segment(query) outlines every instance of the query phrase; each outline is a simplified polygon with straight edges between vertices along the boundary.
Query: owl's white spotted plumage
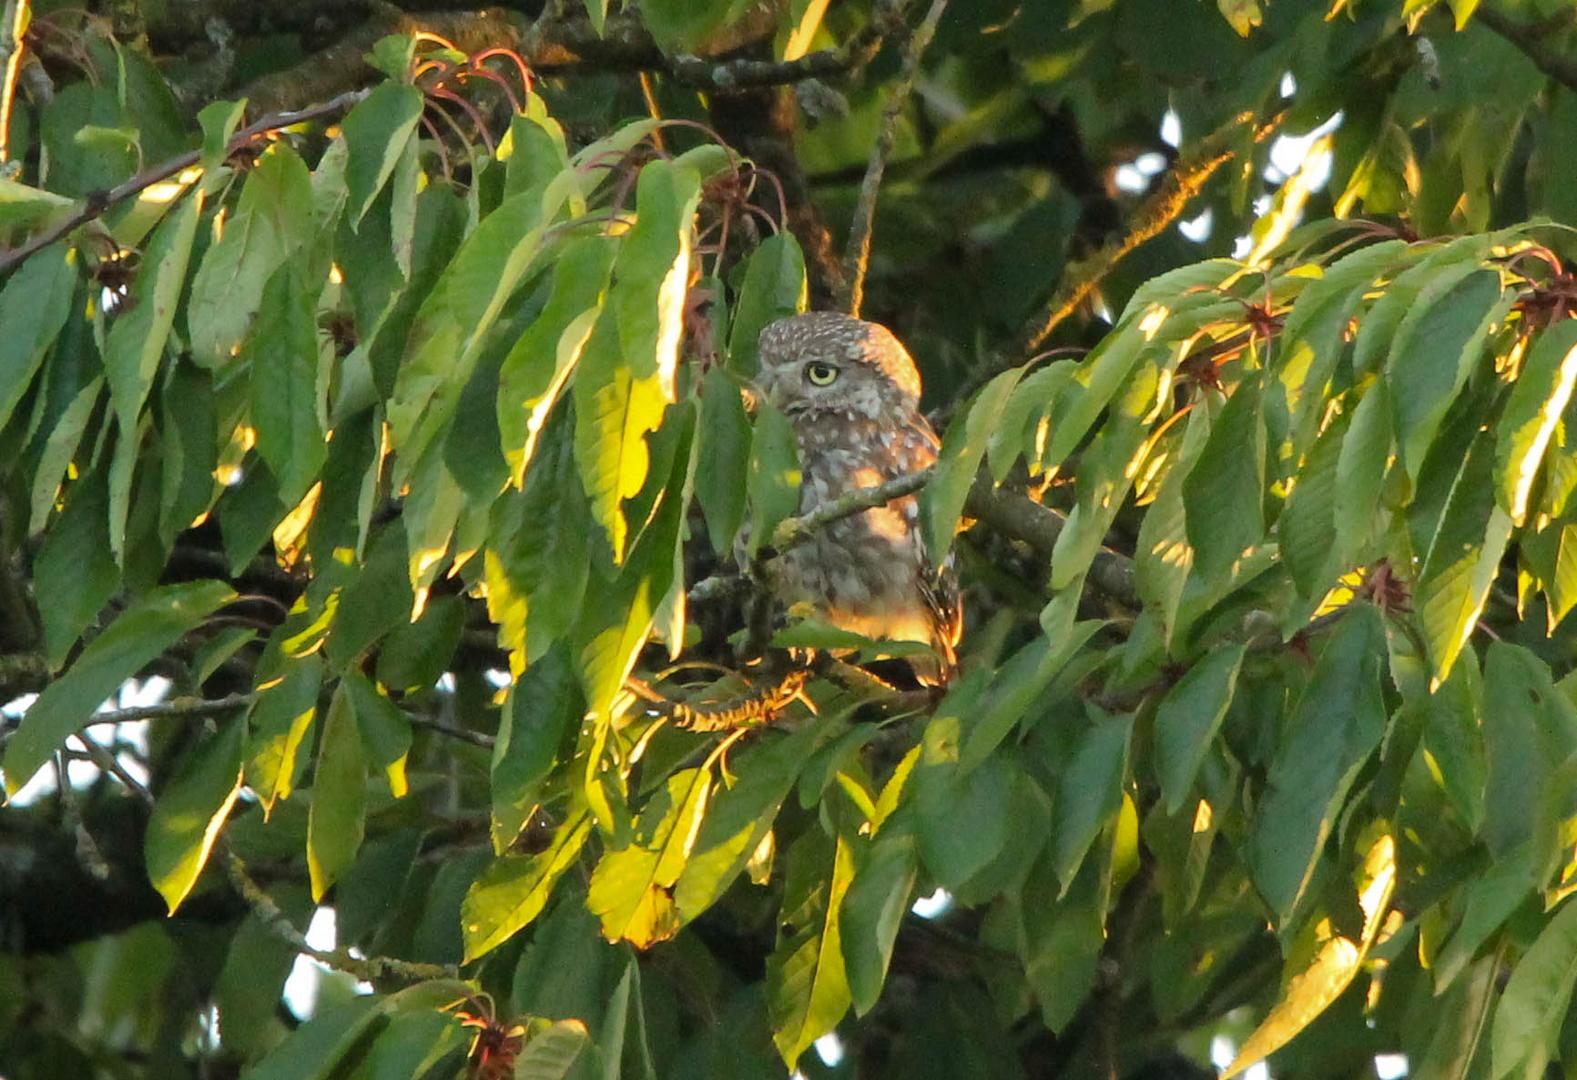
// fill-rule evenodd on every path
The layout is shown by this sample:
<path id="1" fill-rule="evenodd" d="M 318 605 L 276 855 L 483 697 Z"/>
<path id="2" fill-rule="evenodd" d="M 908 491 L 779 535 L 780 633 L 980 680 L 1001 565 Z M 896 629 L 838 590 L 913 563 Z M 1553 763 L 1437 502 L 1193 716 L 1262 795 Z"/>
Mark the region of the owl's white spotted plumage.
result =
<path id="1" fill-rule="evenodd" d="M 833 312 L 814 312 L 778 320 L 763 329 L 760 340 L 759 390 L 792 421 L 797 440 L 802 478 L 799 511 L 802 515 L 854 489 L 872 487 L 931 465 L 937 459 L 938 437 L 919 410 L 920 376 L 905 348 L 885 327 Z M 913 661 L 915 673 L 924 682 L 946 681 L 954 666 L 954 650 L 962 629 L 962 612 L 951 562 L 935 568 L 925 549 L 916 500 L 910 496 L 832 522 L 773 562 L 771 586 L 784 605 L 808 603 L 818 617 L 832 625 L 870 637 L 927 642 L 937 653 L 940 662 Z"/>

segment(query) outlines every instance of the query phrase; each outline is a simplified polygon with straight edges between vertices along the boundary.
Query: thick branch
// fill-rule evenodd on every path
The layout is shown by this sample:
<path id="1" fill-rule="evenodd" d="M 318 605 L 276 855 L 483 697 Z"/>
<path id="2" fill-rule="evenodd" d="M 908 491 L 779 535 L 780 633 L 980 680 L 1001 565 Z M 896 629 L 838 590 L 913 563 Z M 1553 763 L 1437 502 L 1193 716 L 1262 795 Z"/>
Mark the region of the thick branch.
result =
<path id="1" fill-rule="evenodd" d="M 198 164 L 201 158 L 200 151 L 192 151 L 173 158 L 131 177 L 110 189 L 89 194 L 79 209 L 53 225 L 32 236 L 18 247 L 0 252 L 0 275 L 4 275 L 32 255 L 106 212 L 112 207 L 152 186 Z M 297 111 L 270 114 L 236 133 L 228 144 L 231 151 L 241 148 L 256 136 L 347 109 L 366 97 L 369 91 L 364 89 L 347 92 L 321 104 Z"/>
<path id="2" fill-rule="evenodd" d="M 1577 90 L 1577 61 L 1553 49 L 1549 43 L 1551 28 L 1547 22 L 1540 24 L 1523 23 L 1487 6 L 1480 6 L 1475 10 L 1474 19 L 1517 47 L 1541 72 L 1570 89 Z M 1568 25 L 1571 20 L 1571 11 L 1558 16 L 1560 25 Z"/>

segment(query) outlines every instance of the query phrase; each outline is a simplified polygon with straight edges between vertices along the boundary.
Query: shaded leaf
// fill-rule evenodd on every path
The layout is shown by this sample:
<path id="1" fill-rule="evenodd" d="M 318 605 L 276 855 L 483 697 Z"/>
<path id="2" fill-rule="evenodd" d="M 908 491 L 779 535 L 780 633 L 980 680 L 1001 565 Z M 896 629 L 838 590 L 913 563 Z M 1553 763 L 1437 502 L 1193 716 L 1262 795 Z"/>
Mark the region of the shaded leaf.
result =
<path id="1" fill-rule="evenodd" d="M 149 879 L 162 896 L 172 915 L 197 881 L 223 825 L 240 792 L 246 725 L 238 716 L 225 723 L 220 733 L 196 751 L 158 798 L 148 822 L 144 853 Z"/>
<path id="2" fill-rule="evenodd" d="M 314 900 L 318 902 L 354 860 L 363 839 L 367 790 L 365 752 L 346 685 L 342 684 L 329 705 L 318 750 L 307 833 L 307 861 Z"/>

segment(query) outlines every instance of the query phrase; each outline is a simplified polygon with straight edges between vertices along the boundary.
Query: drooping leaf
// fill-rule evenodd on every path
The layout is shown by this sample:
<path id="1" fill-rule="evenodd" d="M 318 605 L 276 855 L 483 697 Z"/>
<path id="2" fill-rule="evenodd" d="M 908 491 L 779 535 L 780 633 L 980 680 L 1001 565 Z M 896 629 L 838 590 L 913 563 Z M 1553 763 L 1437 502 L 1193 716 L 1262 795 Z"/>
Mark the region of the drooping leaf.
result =
<path id="1" fill-rule="evenodd" d="M 679 346 L 683 335 L 695 211 L 700 195 L 700 176 L 689 165 L 657 159 L 643 167 L 636 184 L 636 222 L 621 244 L 613 268 L 614 283 L 608 298 L 617 322 L 620 349 L 633 381 L 655 380 L 664 401 L 673 402 Z"/>
<path id="2" fill-rule="evenodd" d="M 1133 724 L 1132 716 L 1107 717 L 1092 711 L 1092 723 L 1080 738 L 1060 779 L 1054 809 L 1054 845 L 1056 873 L 1062 884 L 1062 896 L 1066 894 L 1096 837 L 1121 807 Z"/>
<path id="3" fill-rule="evenodd" d="M 520 486 L 548 415 L 578 363 L 598 316 L 617 247 L 606 237 L 591 236 L 570 243 L 555 263 L 552 290 L 546 305 L 507 354 L 500 372 L 498 418 L 502 443 L 516 486 Z"/>
<path id="4" fill-rule="evenodd" d="M 70 313 L 77 270 L 75 254 L 70 248 L 57 244 L 36 253 L 0 288 L 0 326 L 7 328 L 0 336 L 0 430 L 8 423 L 16 406 L 32 382 L 49 348 L 61 331 Z"/>
<path id="5" fill-rule="evenodd" d="M 314 901 L 319 901 L 355 858 L 364 835 L 367 789 L 365 750 L 347 688 L 342 684 L 329 705 L 318 750 L 307 833 L 307 860 Z"/>
<path id="6" fill-rule="evenodd" d="M 629 845 L 606 852 L 591 877 L 587 897 L 588 908 L 601 919 L 603 933 L 610 941 L 627 940 L 640 949 L 673 936 L 681 928 L 680 913 L 674 901 L 673 888 L 686 864 L 704 818 L 714 781 L 709 766 L 681 770 L 670 776 L 664 789 L 655 795 L 637 818 Z"/>
<path id="7" fill-rule="evenodd" d="M 990 381 L 972 401 L 965 415 L 950 426 L 932 477 L 926 486 L 921 502 L 925 518 L 925 548 L 934 565 L 940 565 L 951 549 L 954 533 L 967 496 L 986 453 L 988 440 L 996 430 L 1009 399 L 1018 382 L 1020 373 L 1017 369 L 1002 373 Z"/>
<path id="8" fill-rule="evenodd" d="M 85 648 L 70 668 L 39 695 L 6 745 L 4 759 L 6 794 L 14 795 L 69 735 L 91 722 L 93 712 L 125 682 L 236 594 L 226 583 L 204 580 L 156 588 L 128 605 L 112 623 Z"/>
<path id="9" fill-rule="evenodd" d="M 393 174 L 407 143 L 413 136 L 423 108 L 423 94 L 413 85 L 391 81 L 379 85 L 346 115 L 342 124 L 348 155 L 346 170 L 349 219 L 353 226 L 361 221 L 371 203 Z"/>
<path id="10" fill-rule="evenodd" d="M 342 686 L 346 689 L 367 764 L 383 773 L 393 797 L 400 798 L 407 794 L 406 761 L 412 741 L 411 721 L 394 702 L 360 672 L 349 671 L 342 678 Z"/>
<path id="11" fill-rule="evenodd" d="M 1568 319 L 1555 324 L 1534 339 L 1498 424 L 1495 471 L 1497 503 L 1510 517 L 1513 523 L 1521 526 L 1527 514 L 1529 495 L 1556 426 L 1577 385 L 1577 320 Z"/>
<path id="12" fill-rule="evenodd" d="M 837 1024 L 851 1004 L 839 925 L 840 912 L 854 872 L 853 852 L 844 840 L 832 841 L 814 831 L 805 835 L 791 850 L 776 949 L 767 961 L 768 1010 L 773 1030 L 773 1039 L 786 1066 L 792 1070 L 803 1051 Z"/>
<path id="13" fill-rule="evenodd" d="M 502 709 L 491 765 L 491 834 L 495 853 L 503 855 L 519 834 L 535 808 L 564 739 L 584 713 L 582 696 L 566 646 L 561 643 L 527 666 L 518 679 Z"/>
<path id="14" fill-rule="evenodd" d="M 1473 271 L 1441 293 L 1435 282 L 1422 288 L 1415 307 L 1398 324 L 1387 372 L 1397 424 L 1397 438 L 1402 461 L 1409 474 L 1415 478 L 1442 419 L 1482 351 L 1502 296 L 1499 275 L 1490 271 Z"/>
<path id="15" fill-rule="evenodd" d="M 746 266 L 730 328 L 728 362 L 730 370 L 746 378 L 754 377 L 759 365 L 758 354 L 760 333 L 770 322 L 804 311 L 807 303 L 807 281 L 803 255 L 793 235 L 785 231 L 764 240 L 751 255 Z"/>
<path id="16" fill-rule="evenodd" d="M 286 263 L 270 276 L 264 286 L 255 327 L 246 342 L 242 357 L 249 369 L 251 384 L 251 413 L 258 450 L 279 483 L 284 502 L 295 504 L 317 478 L 327 456 L 326 443 L 319 419 L 319 351 L 314 302 L 294 263 Z"/>
<path id="17" fill-rule="evenodd" d="M 186 310 L 192 359 L 199 367 L 212 368 L 227 365 L 236 354 L 262 304 L 265 284 L 283 262 L 296 253 L 313 234 L 312 222 L 304 213 L 312 204 L 312 179 L 303 161 L 287 144 L 275 143 L 248 173 L 242 193 L 217 240 L 206 250 L 194 276 Z"/>
<path id="18" fill-rule="evenodd" d="M 699 438 L 701 442 L 696 479 L 696 495 L 705 517 L 713 551 L 729 553 L 746 513 L 747 480 L 752 430 L 746 414 L 740 390 L 722 370 L 715 367 L 708 371 L 703 381 Z"/>
<path id="19" fill-rule="evenodd" d="M 197 751 L 158 798 L 148 822 L 144 853 L 149 879 L 163 897 L 170 912 L 174 913 L 196 883 L 223 825 L 240 792 L 246 724 L 236 716 L 225 723 L 220 733 Z"/>
<path id="20" fill-rule="evenodd" d="M 918 870 L 913 838 L 905 834 L 882 835 L 860 861 L 840 911 L 840 933 L 852 1003 L 857 1014 L 863 1016 L 877 1003 L 885 978 L 899 927 L 910 904 Z"/>
<path id="21" fill-rule="evenodd" d="M 1168 814 L 1177 814 L 1192 789 L 1195 776 L 1230 706 L 1246 648 L 1240 644 L 1214 650 L 1194 665 L 1161 702 L 1155 720 L 1155 748 L 1159 778 Z"/>
<path id="22" fill-rule="evenodd" d="M 1252 375 L 1237 387 L 1211 429 L 1208 439 L 1183 484 L 1183 498 L 1187 513 L 1187 536 L 1194 550 L 1195 569 L 1207 580 L 1223 579 L 1247 550 L 1264 540 L 1263 495 L 1265 472 L 1265 440 L 1260 379 Z"/>
<path id="23" fill-rule="evenodd" d="M 116 318 L 108 334 L 104 354 L 105 372 L 113 405 L 123 438 L 136 431 L 138 415 L 149 393 L 174 322 L 202 204 L 201 192 L 188 194 L 154 231 L 129 294 L 133 302 Z"/>
<path id="24" fill-rule="evenodd" d="M 1257 812 L 1248 844 L 1248 863 L 1255 883 L 1279 918 L 1285 920 L 1302 895 L 1351 783 L 1380 740 L 1386 720 L 1379 679 L 1383 640 L 1379 616 L 1368 604 L 1358 604 L 1342 617 L 1319 657 L 1311 677 L 1290 717 L 1269 773 L 1269 789 Z"/>
<path id="25" fill-rule="evenodd" d="M 1577 979 L 1577 906 L 1567 902 L 1556 913 L 1515 966 L 1495 1011 L 1491 1045 L 1493 1063 L 1489 1075 L 1495 1080 L 1513 1073 L 1520 1067 L 1523 1076 L 1542 1076 L 1548 1062 L 1559 1054 L 1559 1035 Z"/>
<path id="26" fill-rule="evenodd" d="M 1509 514 L 1496 504 L 1493 476 L 1493 445 L 1487 432 L 1474 442 L 1456 478 L 1436 532 L 1426 553 L 1414 596 L 1419 622 L 1429 652 L 1432 688 L 1446 679 L 1457 657 L 1470 636 L 1487 597 L 1513 529 Z"/>
<path id="27" fill-rule="evenodd" d="M 770 403 L 762 401 L 758 406 L 751 442 L 747 474 L 747 491 L 750 514 L 748 555 L 753 558 L 762 545 L 770 544 L 772 535 L 778 524 L 796 512 L 799 505 L 801 477 L 795 432 L 790 421 Z"/>
<path id="28" fill-rule="evenodd" d="M 259 691 L 249 717 L 250 730 L 245 774 L 247 785 L 258 795 L 266 818 L 278 799 L 288 798 L 294 786 L 298 771 L 298 754 L 313 722 L 323 675 L 323 665 L 319 656 L 315 653 L 293 659 L 279 679 Z"/>
<path id="29" fill-rule="evenodd" d="M 1356 976 L 1383 923 L 1397 879 L 1396 842 L 1390 835 L 1379 835 L 1369 847 L 1356 880 L 1357 904 L 1362 914 L 1361 933 L 1355 938 L 1332 931 L 1328 920 L 1319 929 L 1326 931 L 1306 966 L 1289 979 L 1278 1002 L 1245 1041 L 1222 1077 L 1227 1080 L 1286 1044 L 1336 1001 Z"/>
<path id="30" fill-rule="evenodd" d="M 577 860 L 594 823 L 589 812 L 578 810 L 559 826 L 549 847 L 534 856 L 506 855 L 492 862 L 466 893 L 461 912 L 466 962 L 473 960 L 496 948 L 536 918 L 546 905 L 558 880 Z"/>

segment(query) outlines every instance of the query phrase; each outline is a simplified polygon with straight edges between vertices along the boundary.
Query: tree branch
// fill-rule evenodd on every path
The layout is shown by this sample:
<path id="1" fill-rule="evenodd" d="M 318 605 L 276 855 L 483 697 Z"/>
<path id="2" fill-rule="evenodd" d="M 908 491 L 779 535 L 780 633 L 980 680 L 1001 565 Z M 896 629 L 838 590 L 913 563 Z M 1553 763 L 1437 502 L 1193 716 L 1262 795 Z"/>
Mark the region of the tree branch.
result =
<path id="1" fill-rule="evenodd" d="M 1257 144 L 1279 129 L 1284 112 L 1256 125 L 1254 113 L 1244 112 L 1226 122 L 1194 145 L 1162 182 L 1159 189 L 1142 202 L 1134 214 L 1134 225 L 1125 235 L 1069 268 L 1047 306 L 1044 314 L 1025 327 L 1010 354 L 1019 358 L 1035 352 L 1066 319 L 1088 302 L 1112 269 L 1125 257 L 1176 221 L 1219 169 L 1237 155 L 1230 145 L 1244 125 L 1253 125 L 1252 140 Z M 976 377 L 982 382 L 1001 369 L 999 365 Z"/>
<path id="2" fill-rule="evenodd" d="M 80 208 L 60 221 L 30 237 L 16 248 L 0 251 L 0 276 L 6 274 L 32 255 L 85 224 L 97 218 L 122 201 L 197 164 L 201 159 L 201 151 L 192 151 L 173 158 L 131 177 L 110 189 L 89 193 Z M 241 148 L 256 136 L 347 109 L 364 99 L 370 91 L 363 89 L 344 93 L 318 105 L 296 111 L 273 113 L 236 132 L 228 145 L 231 151 Z"/>
<path id="3" fill-rule="evenodd" d="M 1479 6 L 1474 12 L 1474 19 L 1518 48 L 1541 72 L 1572 90 L 1577 90 L 1577 61 L 1552 49 L 1548 43 L 1551 29 L 1570 25 L 1573 13 L 1568 11 L 1552 20 L 1546 20 L 1538 24 L 1523 23 L 1487 6 Z"/>
<path id="4" fill-rule="evenodd" d="M 921 57 L 933 37 L 948 0 L 932 0 L 931 6 L 912 36 L 904 54 L 900 76 L 886 108 L 877 141 L 871 151 L 857 201 L 845 254 L 843 308 L 857 318 L 863 305 L 864 281 L 869 258 L 876 201 L 887 160 L 894 145 L 898 120 L 915 84 Z"/>

